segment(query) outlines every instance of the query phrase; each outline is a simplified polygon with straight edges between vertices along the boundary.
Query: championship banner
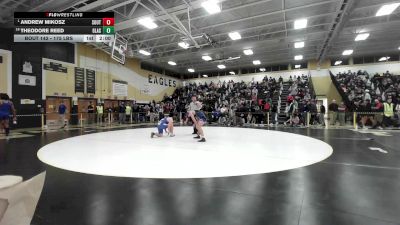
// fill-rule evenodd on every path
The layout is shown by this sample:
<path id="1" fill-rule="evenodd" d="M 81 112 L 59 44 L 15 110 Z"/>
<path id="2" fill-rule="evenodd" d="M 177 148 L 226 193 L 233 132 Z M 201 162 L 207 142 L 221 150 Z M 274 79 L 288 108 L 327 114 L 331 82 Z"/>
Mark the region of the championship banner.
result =
<path id="1" fill-rule="evenodd" d="M 121 81 L 113 80 L 113 94 L 114 96 L 127 97 L 128 95 L 128 83 L 124 81 Z"/>
<path id="2" fill-rule="evenodd" d="M 36 77 L 34 76 L 23 75 L 19 75 L 18 80 L 18 84 L 21 85 L 32 86 L 36 86 Z"/>

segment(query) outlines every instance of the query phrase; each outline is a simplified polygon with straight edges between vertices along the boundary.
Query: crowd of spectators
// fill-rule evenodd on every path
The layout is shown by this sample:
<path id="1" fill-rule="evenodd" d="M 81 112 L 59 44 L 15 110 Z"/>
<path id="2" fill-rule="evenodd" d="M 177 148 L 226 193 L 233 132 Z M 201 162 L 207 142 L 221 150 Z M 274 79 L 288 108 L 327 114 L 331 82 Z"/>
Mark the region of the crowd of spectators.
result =
<path id="1" fill-rule="evenodd" d="M 288 90 L 289 93 L 286 100 L 286 109 L 285 107 L 286 119 L 285 124 L 288 124 L 292 126 L 297 126 L 301 125 L 305 126 L 310 125 L 325 125 L 324 119 L 325 109 L 322 103 L 316 101 L 309 86 L 308 76 L 303 75 L 293 79 L 290 76 L 289 81 L 290 86 Z"/>
<path id="2" fill-rule="evenodd" d="M 164 99 L 160 102 L 151 101 L 150 104 L 122 103 L 112 109 L 105 110 L 119 114 L 119 122 L 122 123 L 127 120 L 126 111 L 126 107 L 129 107 L 129 112 L 132 112 L 134 121 L 143 122 L 147 121 L 152 122 L 156 122 L 164 113 L 174 112 L 178 119 L 184 122 L 191 96 L 196 96 L 203 105 L 202 109 L 208 117 L 209 122 L 233 126 L 251 124 L 278 124 L 279 114 L 283 119 L 282 123 L 290 126 L 311 125 L 325 125 L 324 121 L 325 109 L 322 103 L 315 100 L 309 84 L 309 77 L 305 75 L 291 77 L 285 81 L 285 85 L 282 77 L 276 78 L 266 76 L 260 81 L 254 81 L 254 79 L 248 82 L 243 81 L 237 82 L 231 81 L 224 81 L 205 83 L 188 83 L 182 87 L 177 88 L 173 94 L 164 96 Z M 287 96 L 282 94 L 284 92 Z"/>
<path id="3" fill-rule="evenodd" d="M 288 124 L 295 126 L 302 124 L 306 124 L 304 115 L 308 112 L 314 112 L 311 118 L 312 122 L 317 121 L 317 110 L 316 101 L 312 99 L 312 93 L 309 87 L 309 81 L 307 75 L 293 77 L 292 76 L 286 81 L 289 85 L 288 94 L 288 98 L 283 100 L 281 98 L 284 87 L 282 76 L 277 79 L 270 77 L 266 77 L 260 82 L 253 81 L 247 82 L 222 81 L 200 84 L 190 83 L 181 88 L 178 88 L 173 95 L 165 98 L 163 102 L 176 105 L 176 111 L 185 113 L 187 107 L 190 102 L 190 96 L 195 95 L 203 104 L 203 110 L 209 115 L 210 121 L 228 125 L 261 124 L 278 124 L 278 114 L 287 114 Z M 299 120 L 296 124 L 295 114 L 298 115 Z M 280 109 L 286 105 L 286 112 Z"/>
<path id="4" fill-rule="evenodd" d="M 373 75 L 371 75 L 366 71 L 353 72 L 349 70 L 349 71 L 337 74 L 335 78 L 348 101 L 345 111 L 348 112 L 358 112 L 357 122 L 359 122 L 360 126 L 365 127 L 367 123 L 371 124 L 373 128 L 386 127 L 392 125 L 397 126 L 400 121 L 400 76 L 394 75 L 387 71 L 381 75 L 377 73 Z M 392 114 L 388 112 L 393 109 Z"/>
<path id="5" fill-rule="evenodd" d="M 190 83 L 176 90 L 174 94 L 165 98 L 163 102 L 175 105 L 177 112 L 181 112 L 184 116 L 190 101 L 190 96 L 196 95 L 198 100 L 204 104 L 202 110 L 209 116 L 210 122 L 216 122 L 228 125 L 234 125 L 248 123 L 257 123 L 255 124 L 267 123 L 266 112 L 278 113 L 278 102 L 281 91 L 283 87 L 283 78 L 276 79 L 271 77 L 265 77 L 262 81 L 258 82 L 254 81 L 246 82 L 223 81 L 200 84 L 194 83 Z"/>

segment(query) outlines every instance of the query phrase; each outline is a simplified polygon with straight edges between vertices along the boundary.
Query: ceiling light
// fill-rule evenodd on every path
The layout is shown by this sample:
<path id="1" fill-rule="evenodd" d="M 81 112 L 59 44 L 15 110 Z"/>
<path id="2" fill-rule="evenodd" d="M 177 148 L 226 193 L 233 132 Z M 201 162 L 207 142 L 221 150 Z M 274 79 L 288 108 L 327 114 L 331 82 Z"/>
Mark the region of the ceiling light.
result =
<path id="1" fill-rule="evenodd" d="M 261 68 L 259 69 L 261 72 L 265 72 L 267 70 L 265 68 Z"/>
<path id="2" fill-rule="evenodd" d="M 346 55 L 344 56 L 349 55 L 353 54 L 353 50 L 346 50 L 344 51 L 343 51 L 342 55 Z"/>
<path id="3" fill-rule="evenodd" d="M 210 0 L 206 1 L 202 3 L 201 2 L 201 6 L 210 14 L 213 14 L 221 12 L 221 9 L 216 0 Z"/>
<path id="4" fill-rule="evenodd" d="M 400 3 L 391 3 L 393 4 L 388 4 L 384 5 L 377 11 L 376 15 L 377 17 L 382 16 L 389 15 L 393 13 L 393 11 L 395 11 L 400 5 Z"/>
<path id="5" fill-rule="evenodd" d="M 151 55 L 151 53 L 147 51 L 143 50 L 139 50 L 139 54 L 140 53 L 147 56 Z"/>
<path id="6" fill-rule="evenodd" d="M 234 71 L 230 71 L 229 74 L 234 75 L 236 74 Z"/>
<path id="7" fill-rule="evenodd" d="M 209 76 L 205 74 L 201 76 L 203 76 L 203 77 L 207 78 Z"/>
<path id="8" fill-rule="evenodd" d="M 178 65 L 175 63 L 177 62 L 172 61 L 168 61 L 168 64 L 174 66 Z"/>
<path id="9" fill-rule="evenodd" d="M 253 55 L 253 53 L 252 49 L 247 49 L 243 51 L 245 55 Z"/>
<path id="10" fill-rule="evenodd" d="M 188 49 L 189 48 L 189 44 L 185 42 L 179 42 L 178 44 L 181 48 Z"/>
<path id="11" fill-rule="evenodd" d="M 221 65 L 216 66 L 220 69 L 225 69 L 226 67 L 226 66 L 221 64 Z"/>
<path id="12" fill-rule="evenodd" d="M 241 39 L 241 37 L 240 33 L 236 32 L 232 32 L 228 34 L 231 39 L 233 40 L 237 40 Z"/>
<path id="13" fill-rule="evenodd" d="M 301 65 L 295 65 L 295 69 L 300 69 L 301 67 Z"/>
<path id="14" fill-rule="evenodd" d="M 400 49 L 400 45 L 398 49 L 399 51 Z"/>
<path id="15" fill-rule="evenodd" d="M 355 41 L 362 41 L 367 39 L 370 35 L 369 33 L 361 33 L 363 34 L 358 34 L 355 39 Z"/>
<path id="16" fill-rule="evenodd" d="M 336 61 L 334 64 L 335 66 L 343 64 L 342 63 L 342 61 Z"/>
<path id="17" fill-rule="evenodd" d="M 149 17 L 145 17 L 140 19 L 139 18 L 138 23 L 145 27 L 149 29 L 153 29 L 158 27 L 159 26 L 155 23 L 154 22 L 152 18 Z"/>
<path id="18" fill-rule="evenodd" d="M 379 59 L 380 62 L 385 61 L 387 61 L 391 58 L 389 57 L 383 57 Z"/>
<path id="19" fill-rule="evenodd" d="M 303 60 L 303 55 L 298 55 L 293 58 L 296 60 Z"/>
<path id="20" fill-rule="evenodd" d="M 260 65 L 261 63 L 261 61 L 259 60 L 254 60 L 253 63 L 255 65 Z"/>
<path id="21" fill-rule="evenodd" d="M 303 42 L 296 42 L 294 45 L 295 48 L 303 48 L 305 45 L 305 43 Z"/>
<path id="22" fill-rule="evenodd" d="M 191 68 L 189 68 L 188 71 L 192 73 L 196 71 L 195 70 Z"/>
<path id="23" fill-rule="evenodd" d="M 298 19 L 300 20 L 295 20 L 294 25 L 294 29 L 302 29 L 307 27 L 308 20 L 306 19 Z"/>
<path id="24" fill-rule="evenodd" d="M 212 58 L 210 56 L 206 55 L 204 56 L 202 56 L 202 58 L 203 60 L 208 61 L 212 60 Z"/>

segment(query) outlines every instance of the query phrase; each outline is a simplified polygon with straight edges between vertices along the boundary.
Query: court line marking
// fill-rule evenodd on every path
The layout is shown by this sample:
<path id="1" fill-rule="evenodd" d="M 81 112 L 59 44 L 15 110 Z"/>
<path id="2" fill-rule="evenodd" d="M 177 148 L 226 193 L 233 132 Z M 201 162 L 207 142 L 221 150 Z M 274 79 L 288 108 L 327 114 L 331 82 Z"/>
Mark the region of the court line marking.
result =
<path id="1" fill-rule="evenodd" d="M 328 164 L 332 164 L 348 166 L 363 167 L 378 169 L 383 169 L 396 170 L 400 170 L 400 167 L 395 167 L 379 166 L 370 165 L 360 164 L 345 163 L 333 162 L 319 162 L 321 163 Z"/>
<path id="2" fill-rule="evenodd" d="M 32 137 L 35 135 L 24 134 L 16 135 L 12 135 L 12 134 L 9 136 L 0 136 L 0 140 L 7 140 L 14 139 L 23 138 Z"/>
<path id="3" fill-rule="evenodd" d="M 368 148 L 372 151 L 378 151 L 382 153 L 386 154 L 389 152 L 381 148 L 377 147 L 370 147 Z"/>
<path id="4" fill-rule="evenodd" d="M 337 137 L 331 137 L 327 136 L 329 137 L 323 136 L 311 136 L 309 137 L 320 139 L 331 139 L 346 140 L 355 140 L 368 141 L 375 140 L 372 138 L 359 138 L 355 137 L 353 138 Z"/>

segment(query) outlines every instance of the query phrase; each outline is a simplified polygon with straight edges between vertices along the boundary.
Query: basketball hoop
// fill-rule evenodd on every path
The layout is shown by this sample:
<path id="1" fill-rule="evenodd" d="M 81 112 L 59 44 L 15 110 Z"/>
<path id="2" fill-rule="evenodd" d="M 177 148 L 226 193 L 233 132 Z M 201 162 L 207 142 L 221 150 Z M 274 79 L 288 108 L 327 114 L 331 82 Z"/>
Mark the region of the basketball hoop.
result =
<path id="1" fill-rule="evenodd" d="M 118 62 L 122 64 L 126 63 L 125 62 L 125 59 L 128 47 L 128 42 L 123 36 L 116 33 L 115 36 L 112 49 L 112 58 Z"/>

